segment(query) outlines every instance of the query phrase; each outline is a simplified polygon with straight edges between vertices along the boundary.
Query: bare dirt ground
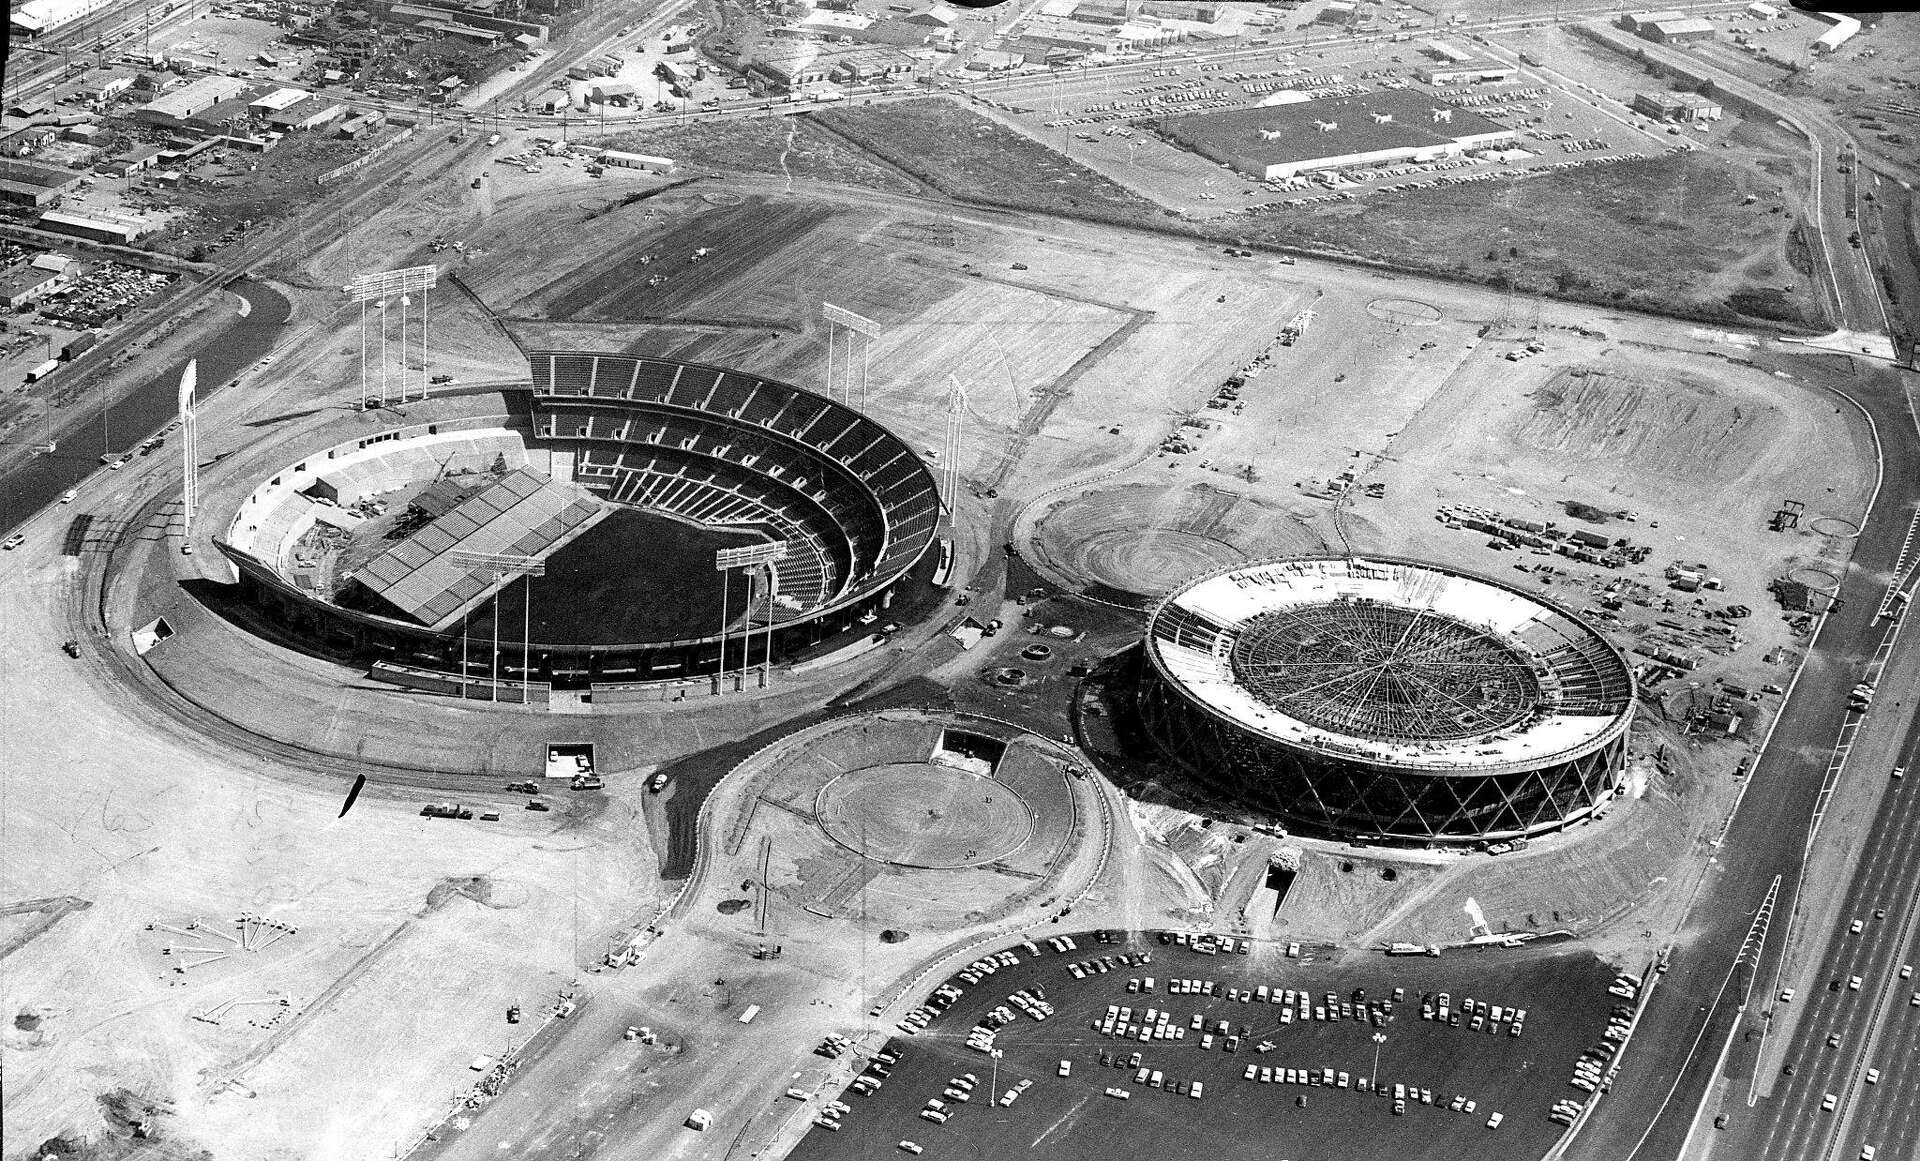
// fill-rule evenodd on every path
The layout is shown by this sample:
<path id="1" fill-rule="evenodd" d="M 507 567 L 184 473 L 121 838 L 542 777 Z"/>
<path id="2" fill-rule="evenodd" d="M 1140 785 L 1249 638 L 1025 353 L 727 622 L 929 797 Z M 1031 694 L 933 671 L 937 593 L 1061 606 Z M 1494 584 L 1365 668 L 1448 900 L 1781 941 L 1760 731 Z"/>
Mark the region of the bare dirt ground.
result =
<path id="1" fill-rule="evenodd" d="M 870 358 L 869 409 L 925 446 L 938 447 L 950 374 L 966 388 L 962 454 L 963 579 L 995 576 L 983 562 L 1003 538 L 1058 547 L 1055 565 L 1117 584 L 1159 579 L 1229 553 L 1178 549 L 1195 538 L 1245 554 L 1339 543 L 1493 572 L 1513 559 L 1433 520 L 1437 505 L 1465 503 L 1564 522 L 1564 500 L 1639 513 L 1605 527 L 1652 546 L 1647 582 L 1671 559 L 1706 560 L 1727 585 L 1714 599 L 1751 604 L 1744 646 L 1700 673 L 1757 684 L 1788 669 L 1757 658 L 1793 640 L 1766 605 L 1763 583 L 1796 563 L 1843 561 L 1846 537 L 1813 528 L 1817 516 L 1855 521 L 1871 477 L 1862 432 L 1807 377 L 1737 336 L 1333 267 L 1228 259 L 1211 246 L 1103 227 L 917 206 L 895 197 L 800 186 L 794 195 L 827 215 L 797 240 L 753 239 L 726 281 L 777 325 L 681 317 L 726 298 L 718 285 L 664 300 L 670 317 L 591 324 L 524 318 L 509 325 L 548 341 L 704 350 L 748 369 L 818 385 L 826 351 L 819 302 L 865 306 L 889 325 Z M 418 799 L 372 792 L 342 821 L 339 782 L 213 747 L 124 694 L 103 666 L 60 656 L 79 562 L 40 537 L 0 572 L 6 623 L 19 627 L 0 674 L 0 743 L 30 760 L 8 782 L 3 902 L 70 894 L 90 901 L 8 957 L 0 1002 L 40 1014 L 34 1032 L 7 1032 L 9 1140 L 102 1132 L 95 1092 L 125 1087 L 174 1110 L 161 1126 L 178 1140 L 245 1157 L 372 1157 L 412 1141 L 474 1077 L 468 1062 L 506 1047 L 505 1005 L 520 1002 L 532 1018 L 610 931 L 649 917 L 663 900 L 660 801 L 622 778 L 604 805 L 485 823 L 421 819 Z M 752 959 L 741 916 L 716 910 L 753 872 L 736 860 L 635 970 L 592 978 L 582 1026 L 554 1051 L 572 1069 L 510 1094 L 464 1141 L 472 1152 L 566 1150 L 616 1129 L 646 1129 L 655 1156 L 692 1155 L 691 1138 L 670 1134 L 682 1099 L 720 1089 L 738 1113 L 769 1112 L 818 1035 L 860 1027 L 864 1003 L 930 949 L 913 939 L 882 956 L 850 923 L 813 925 L 813 912 L 781 913 L 790 949 L 778 968 Z M 611 188 L 560 168 L 499 191 L 465 189 L 352 225 L 311 270 L 313 353 L 281 362 L 255 395 L 218 402 L 216 509 L 300 442 L 349 419 L 324 412 L 358 391 L 358 315 L 322 312 L 333 270 L 374 254 L 413 260 L 436 235 L 471 242 L 457 265 L 489 307 L 509 315 L 566 271 L 701 230 L 702 215 L 741 208 L 698 187 L 595 216 Z M 728 741 L 819 704 L 822 691 L 870 672 L 855 665 L 732 706 L 528 724 L 481 709 L 414 700 L 212 624 L 195 626 L 226 698 L 271 702 L 337 751 L 518 773 L 536 741 L 569 728 L 592 730 L 621 772 Z M 1460 892 L 1485 898 L 1492 921 L 1608 916 L 1629 884 L 1656 880 L 1723 807 L 1736 746 L 1723 744 L 1660 775 L 1598 828 L 1528 854 L 1573 869 L 1547 890 L 1525 860 L 1406 872 L 1421 893 L 1316 864 L 1288 924 L 1295 932 L 1456 931 Z M 1242 869 L 1271 848 L 1212 849 L 1179 818 L 1117 814 L 1113 852 L 1074 920 L 1140 927 L 1162 915 L 1226 925 L 1256 897 Z M 271 948 L 175 973 L 147 922 L 230 922 L 246 910 L 299 928 Z M 517 379 L 526 368 L 483 310 L 438 297 L 461 376 Z M 152 566 L 153 588 L 114 593 L 116 633 L 159 599 L 181 600 L 175 568 Z M 130 515 L 161 486 L 156 469 L 137 468 L 102 491 L 101 513 Z M 1267 352 L 1238 415 L 1203 406 L 1221 379 Z M 1613 573 L 1571 565 L 1541 590 L 1580 607 Z M 1382 321 L 1368 305 L 1389 296 L 1431 303 L 1437 326 Z M 1807 502 L 1810 522 L 1780 537 L 1757 531 L 1783 497 Z M 1350 469 L 1386 497 L 1334 503 L 1324 482 Z M 1162 456 L 1160 440 L 1191 414 L 1198 452 Z M 788 196 L 776 177 L 729 182 L 736 198 Z M 1296 346 L 1273 348 L 1278 330 L 1309 306 L 1318 313 Z M 266 999 L 216 1026 L 191 1018 L 229 1000 Z M 619 1040 L 628 1022 L 666 1029 L 661 1047 Z M 733 1014 L 747 1001 L 769 1009 L 748 1035 Z M 1149 547 L 1136 554 L 1114 536 L 1130 518 Z M 1517 363 L 1501 356 L 1537 339 L 1545 352 Z M 1634 624 L 1692 613 L 1634 608 Z"/>

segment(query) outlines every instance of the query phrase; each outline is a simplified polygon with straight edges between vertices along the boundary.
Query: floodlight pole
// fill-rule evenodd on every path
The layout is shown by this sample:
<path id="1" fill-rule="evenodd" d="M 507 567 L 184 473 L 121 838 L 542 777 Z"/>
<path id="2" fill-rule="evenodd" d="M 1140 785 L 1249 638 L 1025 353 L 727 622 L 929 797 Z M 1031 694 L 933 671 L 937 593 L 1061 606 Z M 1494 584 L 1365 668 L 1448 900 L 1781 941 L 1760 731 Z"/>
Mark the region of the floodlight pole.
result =
<path id="1" fill-rule="evenodd" d="M 767 618 L 765 650 L 760 685 L 764 689 L 770 682 L 770 675 L 774 622 L 774 603 L 777 590 L 777 568 L 775 562 L 769 561 L 766 566 L 768 571 L 767 606 Z"/>
<path id="2" fill-rule="evenodd" d="M 381 403 L 384 408 L 389 403 L 388 388 L 388 332 L 387 301 L 383 298 L 378 301 L 381 326 Z"/>
<path id="3" fill-rule="evenodd" d="M 716 677 L 714 691 L 716 695 L 724 693 L 725 667 L 725 651 L 728 621 L 727 616 L 727 609 L 729 594 L 730 569 L 720 569 L 723 579 L 723 596 L 720 620 L 719 668 Z"/>

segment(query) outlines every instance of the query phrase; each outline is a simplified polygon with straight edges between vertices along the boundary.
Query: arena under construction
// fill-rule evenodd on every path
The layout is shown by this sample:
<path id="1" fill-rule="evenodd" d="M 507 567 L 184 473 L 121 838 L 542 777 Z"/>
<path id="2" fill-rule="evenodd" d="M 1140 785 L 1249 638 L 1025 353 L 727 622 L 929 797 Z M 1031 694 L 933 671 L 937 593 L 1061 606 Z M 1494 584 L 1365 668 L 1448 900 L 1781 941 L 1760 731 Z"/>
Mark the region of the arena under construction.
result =
<path id="1" fill-rule="evenodd" d="M 1444 844 L 1489 842 L 1550 831 L 1589 815 L 1617 786 L 1634 700 L 1633 679 L 1624 658 L 1593 629 L 1569 611 L 1498 582 L 1437 566 L 1392 558 L 1303 557 L 1259 562 L 1216 572 L 1179 588 L 1156 608 L 1147 634 L 1139 700 L 1144 722 L 1162 752 L 1191 775 L 1307 831 L 1369 841 Z"/>

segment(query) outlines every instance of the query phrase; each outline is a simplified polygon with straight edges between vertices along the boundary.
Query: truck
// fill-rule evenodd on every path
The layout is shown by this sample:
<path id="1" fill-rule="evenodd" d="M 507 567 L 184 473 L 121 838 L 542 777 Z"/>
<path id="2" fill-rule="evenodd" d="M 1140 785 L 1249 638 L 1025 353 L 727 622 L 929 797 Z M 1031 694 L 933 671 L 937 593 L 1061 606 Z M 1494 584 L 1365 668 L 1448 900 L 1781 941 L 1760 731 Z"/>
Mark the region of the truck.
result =
<path id="1" fill-rule="evenodd" d="M 473 810 L 458 803 L 449 802 L 447 803 L 431 803 L 422 807 L 420 813 L 423 817 L 469 820 L 475 816 Z"/>
<path id="2" fill-rule="evenodd" d="M 1440 955 L 1440 948 L 1436 945 L 1425 945 L 1407 942 L 1393 942 L 1386 949 L 1386 954 L 1398 956 L 1413 955 L 1422 955 L 1436 957 Z"/>

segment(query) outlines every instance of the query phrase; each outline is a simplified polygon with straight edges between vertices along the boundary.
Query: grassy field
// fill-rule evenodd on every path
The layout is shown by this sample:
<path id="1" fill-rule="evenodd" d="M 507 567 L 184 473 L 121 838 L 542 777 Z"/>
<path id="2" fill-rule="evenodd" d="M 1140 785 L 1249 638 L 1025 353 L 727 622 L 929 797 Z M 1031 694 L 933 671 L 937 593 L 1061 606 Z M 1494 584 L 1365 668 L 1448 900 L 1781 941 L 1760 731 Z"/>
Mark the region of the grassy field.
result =
<path id="1" fill-rule="evenodd" d="M 965 201 L 1087 216 L 1121 217 L 1132 222 L 1162 212 L 1147 200 L 1021 134 L 995 124 L 952 101 L 932 98 L 883 105 L 822 111 L 809 115 L 825 126 L 951 196 Z"/>
<path id="2" fill-rule="evenodd" d="M 1789 214 L 1771 212 L 1765 179 L 1747 167 L 1695 152 L 1571 170 L 1505 185 L 1488 183 L 1369 195 L 1364 201 L 1254 211 L 1242 219 L 1235 235 L 1248 241 L 1338 250 L 1366 258 L 1538 292 L 1696 317 L 1753 318 L 1810 326 L 1818 321 L 1802 247 L 1792 246 Z M 1742 206 L 1749 192 L 1759 200 Z"/>
<path id="3" fill-rule="evenodd" d="M 796 179 L 844 184 L 897 193 L 920 192 L 916 183 L 800 117 L 771 116 L 687 124 L 617 133 L 595 140 L 595 144 L 609 148 L 685 159 L 690 166 L 722 172 L 787 174 Z"/>

